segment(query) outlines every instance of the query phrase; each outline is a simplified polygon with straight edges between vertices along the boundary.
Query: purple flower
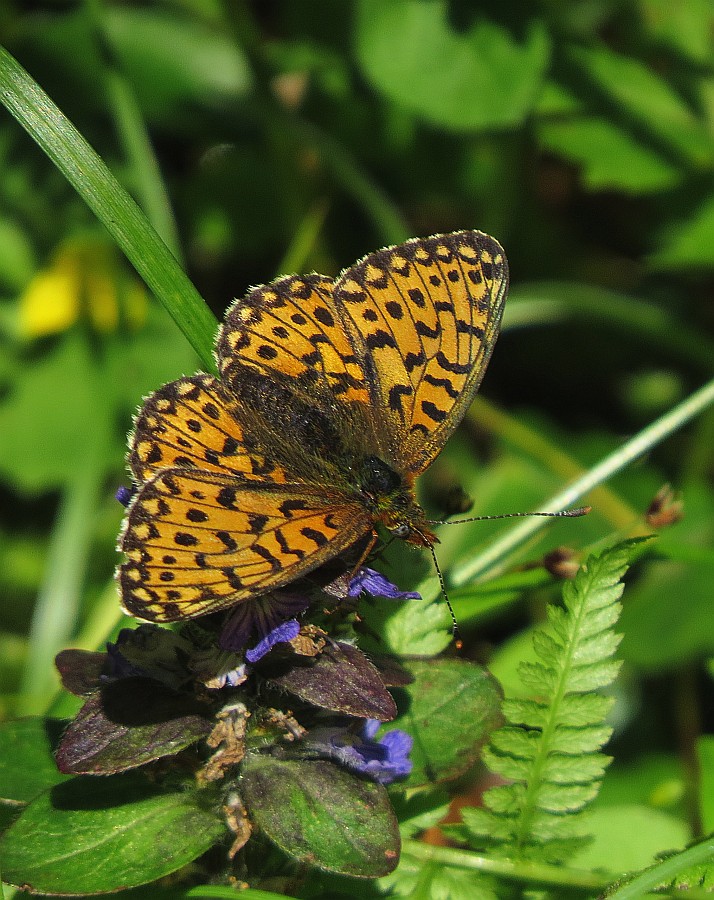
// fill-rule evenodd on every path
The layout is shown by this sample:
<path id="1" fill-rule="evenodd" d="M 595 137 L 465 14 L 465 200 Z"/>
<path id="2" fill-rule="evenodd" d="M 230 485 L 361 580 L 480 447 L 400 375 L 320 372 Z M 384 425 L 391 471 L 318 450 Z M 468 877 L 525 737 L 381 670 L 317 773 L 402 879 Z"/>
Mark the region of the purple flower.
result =
<path id="1" fill-rule="evenodd" d="M 135 493 L 136 489 L 133 485 L 132 487 L 120 486 L 115 493 L 115 498 L 125 507 L 127 507 Z"/>
<path id="2" fill-rule="evenodd" d="M 366 592 L 376 597 L 397 600 L 421 599 L 419 592 L 408 592 L 402 591 L 379 572 L 367 567 L 361 567 L 350 582 L 347 595 L 353 598 L 359 597 L 361 593 Z"/>
<path id="3" fill-rule="evenodd" d="M 120 644 L 123 632 L 129 629 L 123 629 L 118 638 L 117 643 L 107 642 L 106 646 L 109 663 L 107 677 L 111 679 L 119 679 L 131 677 L 146 676 L 147 674 L 146 670 L 130 662 L 122 653 L 120 648 Z"/>
<path id="4" fill-rule="evenodd" d="M 218 645 L 224 650 L 237 651 L 243 649 L 256 633 L 260 642 L 251 652 L 255 653 L 275 630 L 305 610 L 311 600 L 303 594 L 280 591 L 274 591 L 257 598 L 236 604 L 225 621 Z M 267 652 L 274 643 L 292 639 L 297 632 L 287 637 L 278 637 L 257 658 Z"/>
<path id="5" fill-rule="evenodd" d="M 300 631 L 300 624 L 295 618 L 285 622 L 273 629 L 254 647 L 246 651 L 245 655 L 246 661 L 252 664 L 256 663 L 264 656 L 278 643 L 288 642 L 297 637 Z"/>
<path id="6" fill-rule="evenodd" d="M 346 729 L 326 728 L 314 731 L 305 745 L 320 755 L 333 759 L 348 768 L 385 785 L 410 774 L 413 766 L 409 756 L 413 743 L 412 736 L 399 729 L 394 729 L 386 733 L 378 740 L 373 739 L 381 724 L 379 720 L 369 719 L 364 722 L 361 735 L 356 735 Z"/>

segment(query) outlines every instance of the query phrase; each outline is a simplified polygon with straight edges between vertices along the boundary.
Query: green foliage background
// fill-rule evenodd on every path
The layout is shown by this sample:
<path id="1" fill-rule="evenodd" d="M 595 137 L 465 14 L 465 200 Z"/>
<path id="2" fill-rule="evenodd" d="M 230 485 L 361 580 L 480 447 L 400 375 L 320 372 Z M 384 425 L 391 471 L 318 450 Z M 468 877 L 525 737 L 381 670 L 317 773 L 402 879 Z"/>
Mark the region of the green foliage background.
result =
<path id="1" fill-rule="evenodd" d="M 513 285 L 502 332 L 479 399 L 462 430 L 424 481 L 425 502 L 443 515 L 454 484 L 473 497 L 478 515 L 532 508 L 710 378 L 714 367 L 714 13 L 708 0 L 497 3 L 436 0 L 376 0 L 245 3 L 196 0 L 136 3 L 83 2 L 26 4 L 0 2 L 0 30 L 6 46 L 61 107 L 143 209 L 217 316 L 250 286 L 288 271 L 335 273 L 372 249 L 417 235 L 475 227 L 497 236 L 509 256 Z M 60 173 L 9 115 L 0 118 L 0 710 L 3 717 L 45 711 L 55 692 L 52 656 L 65 645 L 97 648 L 120 623 L 112 573 L 121 511 L 113 492 L 126 481 L 122 456 L 132 414 L 142 397 L 165 381 L 201 367 L 198 357 L 164 309 L 145 293 L 112 240 Z M 670 482 L 684 500 L 685 518 L 662 533 L 626 590 L 620 656 L 625 663 L 617 688 L 610 769 L 592 817 L 597 840 L 577 861 L 582 868 L 636 869 L 714 827 L 714 762 L 711 751 L 714 618 L 711 614 L 714 418 L 711 410 L 587 498 L 595 508 L 589 519 L 559 523 L 511 561 L 511 579 L 452 591 L 470 657 L 487 663 L 513 697 L 516 664 L 530 653 L 530 635 L 555 587 L 544 569 L 513 569 L 563 544 L 583 552 L 617 536 L 645 533 L 643 514 L 660 485 Z M 445 530 L 439 559 L 447 575 L 509 526 L 481 523 Z M 396 561 L 414 582 L 415 559 Z"/>

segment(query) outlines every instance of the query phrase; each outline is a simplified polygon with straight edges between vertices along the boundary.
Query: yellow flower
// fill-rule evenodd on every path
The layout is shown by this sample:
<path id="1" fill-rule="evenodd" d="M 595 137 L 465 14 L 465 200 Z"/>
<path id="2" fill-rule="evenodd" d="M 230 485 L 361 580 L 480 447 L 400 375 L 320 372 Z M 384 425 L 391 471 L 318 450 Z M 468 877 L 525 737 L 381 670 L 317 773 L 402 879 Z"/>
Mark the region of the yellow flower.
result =
<path id="1" fill-rule="evenodd" d="M 19 332 L 23 337 L 33 339 L 57 333 L 67 329 L 84 317 L 97 332 L 106 333 L 116 330 L 121 317 L 129 326 L 138 327 L 145 319 L 147 300 L 145 289 L 137 280 L 126 274 L 118 263 L 114 249 L 106 243 L 92 238 L 83 238 L 65 242 L 57 249 L 49 266 L 34 276 L 20 298 L 18 317 Z"/>

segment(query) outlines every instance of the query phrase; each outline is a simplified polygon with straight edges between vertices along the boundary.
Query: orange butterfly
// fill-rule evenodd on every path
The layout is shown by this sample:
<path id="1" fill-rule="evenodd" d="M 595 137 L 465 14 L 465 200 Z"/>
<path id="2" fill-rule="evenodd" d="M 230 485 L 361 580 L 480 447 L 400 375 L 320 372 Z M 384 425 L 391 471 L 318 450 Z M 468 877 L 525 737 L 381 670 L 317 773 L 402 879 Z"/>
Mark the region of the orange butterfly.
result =
<path id="1" fill-rule="evenodd" d="M 125 610 L 145 620 L 172 621 L 214 612 L 288 584 L 375 533 L 378 525 L 414 545 L 431 546 L 436 540 L 414 495 L 414 479 L 429 466 L 463 417 L 480 384 L 498 333 L 508 285 L 508 264 L 500 244 L 483 232 L 464 231 L 419 239 L 372 253 L 346 270 L 335 280 L 319 275 L 289 276 L 252 290 L 229 309 L 216 344 L 220 378 L 202 374 L 172 382 L 148 397 L 138 415 L 130 447 L 129 464 L 139 488 L 128 509 L 120 544 L 126 556 L 118 575 Z"/>

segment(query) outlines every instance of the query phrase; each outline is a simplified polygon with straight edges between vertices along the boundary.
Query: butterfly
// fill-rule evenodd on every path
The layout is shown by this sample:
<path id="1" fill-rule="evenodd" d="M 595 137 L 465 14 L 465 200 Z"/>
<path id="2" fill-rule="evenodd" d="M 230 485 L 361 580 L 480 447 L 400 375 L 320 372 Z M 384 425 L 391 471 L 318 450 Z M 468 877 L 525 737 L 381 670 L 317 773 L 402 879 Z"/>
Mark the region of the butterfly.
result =
<path id="1" fill-rule="evenodd" d="M 497 337 L 508 286 L 508 266 L 502 247 L 491 237 L 477 230 L 414 239 L 367 255 L 333 280 L 322 275 L 288 276 L 251 290 L 229 308 L 217 339 L 218 378 L 205 374 L 178 379 L 148 396 L 137 416 L 129 450 L 129 465 L 137 490 L 129 505 L 119 543 L 126 560 L 117 570 L 123 605 L 130 614 L 152 621 L 168 622 L 212 613 L 287 585 L 377 533 L 379 527 L 415 546 L 430 547 L 437 541 L 415 496 L 415 479 L 429 467 L 463 417 L 479 387 Z"/>

